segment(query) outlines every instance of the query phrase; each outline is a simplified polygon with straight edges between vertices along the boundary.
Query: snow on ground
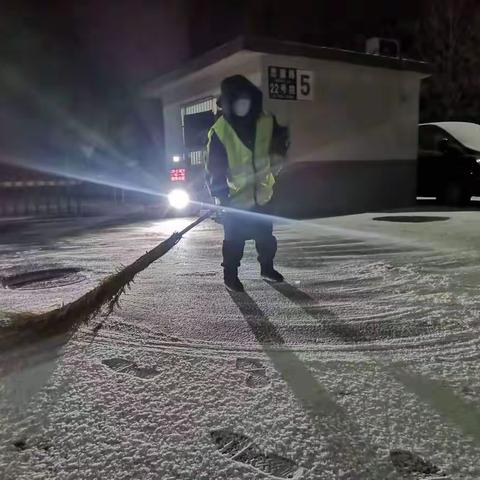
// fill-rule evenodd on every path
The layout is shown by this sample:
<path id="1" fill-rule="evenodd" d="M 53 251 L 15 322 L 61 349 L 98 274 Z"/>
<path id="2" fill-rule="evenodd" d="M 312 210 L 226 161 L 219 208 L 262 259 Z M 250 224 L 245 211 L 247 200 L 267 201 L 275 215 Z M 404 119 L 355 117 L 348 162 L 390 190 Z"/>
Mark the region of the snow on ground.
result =
<path id="1" fill-rule="evenodd" d="M 440 212 L 416 211 L 282 223 L 276 227 L 279 240 L 278 264 L 288 283 L 273 286 L 259 279 L 253 246 L 248 246 L 240 272 L 248 293 L 232 296 L 223 288 L 220 264 L 221 229 L 210 221 L 188 234 L 176 248 L 141 274 L 116 311 L 94 337 L 93 324 L 82 328 L 67 342 L 50 342 L 36 346 L 27 363 L 0 378 L 0 479 L 206 479 L 300 478 L 305 479 L 480 479 L 480 373 L 478 281 L 480 277 L 479 212 Z M 115 226 L 101 219 L 97 222 L 78 220 L 39 222 L 1 234 L 0 267 L 2 277 L 29 271 L 58 268 L 79 269 L 59 280 L 49 279 L 12 289 L 0 289 L 0 311 L 43 311 L 77 298 L 122 264 L 127 264 L 190 220 L 143 221 Z"/>

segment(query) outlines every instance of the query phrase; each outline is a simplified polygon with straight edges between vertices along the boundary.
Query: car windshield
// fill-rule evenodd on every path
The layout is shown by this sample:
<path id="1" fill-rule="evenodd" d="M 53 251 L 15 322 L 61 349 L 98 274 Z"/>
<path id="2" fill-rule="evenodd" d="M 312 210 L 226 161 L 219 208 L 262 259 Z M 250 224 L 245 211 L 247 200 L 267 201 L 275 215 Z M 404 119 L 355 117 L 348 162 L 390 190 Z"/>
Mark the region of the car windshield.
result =
<path id="1" fill-rule="evenodd" d="M 480 125 L 475 123 L 461 122 L 442 122 L 435 124 L 443 129 L 453 137 L 461 144 L 470 149 L 480 152 Z"/>

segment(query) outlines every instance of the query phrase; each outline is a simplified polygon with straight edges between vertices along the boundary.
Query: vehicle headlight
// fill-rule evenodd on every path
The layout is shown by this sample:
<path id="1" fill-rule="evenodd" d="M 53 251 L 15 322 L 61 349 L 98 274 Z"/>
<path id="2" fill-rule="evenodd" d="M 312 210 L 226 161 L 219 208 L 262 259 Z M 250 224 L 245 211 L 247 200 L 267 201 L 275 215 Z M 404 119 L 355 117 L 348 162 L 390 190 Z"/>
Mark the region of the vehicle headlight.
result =
<path id="1" fill-rule="evenodd" d="M 476 161 L 476 163 L 480 165 L 480 158 L 477 158 Z"/>
<path id="2" fill-rule="evenodd" d="M 181 210 L 187 207 L 190 202 L 190 197 L 188 193 L 184 190 L 180 189 L 176 189 L 169 192 L 168 199 L 169 203 L 173 208 Z"/>

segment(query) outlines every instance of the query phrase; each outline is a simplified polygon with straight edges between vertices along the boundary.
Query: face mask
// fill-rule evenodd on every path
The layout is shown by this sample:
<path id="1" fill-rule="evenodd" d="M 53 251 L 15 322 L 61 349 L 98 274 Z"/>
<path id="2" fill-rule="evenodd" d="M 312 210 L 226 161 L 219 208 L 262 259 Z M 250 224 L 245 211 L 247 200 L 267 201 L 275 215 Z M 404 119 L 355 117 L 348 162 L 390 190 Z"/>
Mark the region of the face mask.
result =
<path id="1" fill-rule="evenodd" d="M 240 98 L 236 100 L 235 100 L 232 106 L 234 114 L 239 117 L 244 117 L 249 113 L 251 106 L 251 100 L 248 98 Z"/>

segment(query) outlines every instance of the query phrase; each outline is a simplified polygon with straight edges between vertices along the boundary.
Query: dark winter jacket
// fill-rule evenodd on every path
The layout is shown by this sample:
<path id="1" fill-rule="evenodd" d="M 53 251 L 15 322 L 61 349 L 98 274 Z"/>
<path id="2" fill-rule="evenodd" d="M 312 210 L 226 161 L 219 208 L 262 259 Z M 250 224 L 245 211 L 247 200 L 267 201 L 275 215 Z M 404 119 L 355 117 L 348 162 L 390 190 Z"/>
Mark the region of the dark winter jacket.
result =
<path id="1" fill-rule="evenodd" d="M 237 75 L 224 79 L 221 85 L 221 95 L 218 103 L 224 117 L 235 131 L 242 142 L 250 151 L 254 149 L 256 133 L 256 123 L 263 109 L 263 95 L 260 89 L 243 76 Z M 223 205 L 229 194 L 229 188 L 227 184 L 227 179 L 229 166 L 226 149 L 214 132 L 209 143 L 209 155 L 207 163 L 207 170 L 206 181 L 212 196 L 219 199 Z M 288 129 L 279 125 L 274 117 L 274 126 L 271 145 L 271 153 L 279 156 L 284 157 L 288 148 Z M 239 117 L 234 114 L 232 105 L 238 98 L 245 95 L 251 98 L 252 104 L 249 114 L 245 117 Z"/>

